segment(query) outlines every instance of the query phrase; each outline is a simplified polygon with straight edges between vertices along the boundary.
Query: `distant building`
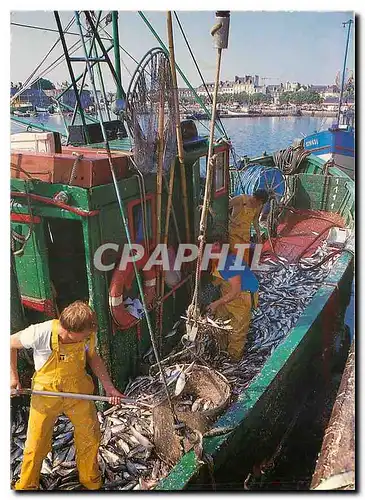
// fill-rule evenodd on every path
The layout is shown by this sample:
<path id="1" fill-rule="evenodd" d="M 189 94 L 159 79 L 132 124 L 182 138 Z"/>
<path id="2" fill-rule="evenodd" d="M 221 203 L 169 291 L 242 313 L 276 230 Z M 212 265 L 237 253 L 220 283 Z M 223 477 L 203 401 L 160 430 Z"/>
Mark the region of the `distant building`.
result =
<path id="1" fill-rule="evenodd" d="M 196 88 L 196 91 L 199 96 L 207 96 L 207 93 L 205 88 L 204 85 L 200 85 L 200 86 Z M 212 95 L 213 95 L 215 83 L 206 83 L 206 88 L 207 86 L 208 92 Z"/>
<path id="2" fill-rule="evenodd" d="M 62 90 L 58 89 L 54 88 L 56 89 L 44 90 L 44 92 L 47 96 L 51 98 L 55 98 Z"/>
<path id="3" fill-rule="evenodd" d="M 235 76 L 234 84 L 233 89 L 234 87 L 234 94 L 238 94 L 244 92 L 248 94 L 253 94 L 263 92 L 265 92 L 266 86 L 259 86 L 259 75 L 246 75 L 242 77 L 239 76 Z"/>
<path id="4" fill-rule="evenodd" d="M 76 103 L 76 98 L 75 93 L 73 89 L 68 89 L 70 90 L 66 91 L 60 99 L 60 103 L 64 104 L 70 107 L 74 107 Z M 83 90 L 80 94 L 79 92 L 82 109 L 85 109 L 94 104 L 94 102 L 92 98 L 91 93 L 89 90 Z"/>
<path id="5" fill-rule="evenodd" d="M 338 85 L 331 85 L 329 86 L 328 86 L 322 94 L 322 95 L 324 98 L 331 97 L 338 97 L 340 93 L 340 89 L 336 86 Z"/>
<path id="6" fill-rule="evenodd" d="M 339 98 L 337 97 L 326 97 L 322 103 L 322 106 L 326 109 L 330 111 L 337 111 L 339 103 Z"/>
<path id="7" fill-rule="evenodd" d="M 284 92 L 284 88 L 283 84 L 278 84 L 280 85 L 267 85 L 266 88 L 266 94 L 270 95 L 272 97 L 274 105 L 275 104 L 279 104 L 280 100 L 280 95 Z"/>
<path id="8" fill-rule="evenodd" d="M 43 90 L 39 89 L 27 89 L 22 92 L 16 99 L 16 100 L 13 104 L 15 105 L 27 103 L 31 103 L 33 107 L 43 107 L 41 108 L 48 107 L 51 103 L 51 99 L 47 96 Z M 15 87 L 10 88 L 10 97 L 13 97 L 19 90 Z"/>
<path id="9" fill-rule="evenodd" d="M 234 82 L 226 81 L 224 82 L 220 82 L 220 85 L 218 91 L 219 94 L 229 95 L 233 95 L 234 93 Z"/>
<path id="10" fill-rule="evenodd" d="M 310 85 L 308 90 L 313 91 L 318 93 L 322 96 L 328 87 L 327 85 Z"/>
<path id="11" fill-rule="evenodd" d="M 325 98 L 322 104 L 322 106 L 326 109 L 330 111 L 336 111 L 338 110 L 339 102 L 339 96 L 335 97 L 329 97 Z M 351 97 L 347 98 L 345 98 L 342 103 L 341 109 L 344 110 L 347 108 L 352 108 L 354 104 L 354 99 Z"/>
<path id="12" fill-rule="evenodd" d="M 284 85 L 284 91 L 287 92 L 296 92 L 300 87 L 300 83 L 298 82 L 292 82 L 287 81 Z"/>
<path id="13" fill-rule="evenodd" d="M 196 97 L 195 96 L 193 92 L 190 88 L 179 88 L 178 91 L 179 99 L 188 98 L 188 99 Z"/>

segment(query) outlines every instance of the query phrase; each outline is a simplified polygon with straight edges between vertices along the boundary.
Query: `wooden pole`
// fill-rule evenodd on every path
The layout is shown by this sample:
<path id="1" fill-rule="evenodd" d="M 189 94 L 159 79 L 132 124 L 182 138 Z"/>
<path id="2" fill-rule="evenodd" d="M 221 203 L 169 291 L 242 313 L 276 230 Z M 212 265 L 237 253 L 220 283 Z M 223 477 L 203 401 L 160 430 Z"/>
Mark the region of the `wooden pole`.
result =
<path id="1" fill-rule="evenodd" d="M 164 105 L 165 83 L 165 60 L 163 60 L 163 66 L 159 67 L 162 74 L 159 75 L 160 79 L 159 109 L 158 124 L 158 154 L 157 177 L 157 193 L 156 206 L 157 216 L 156 243 L 157 245 L 161 243 L 162 212 L 162 194 L 163 172 L 164 146 Z M 161 320 L 162 306 L 157 305 L 156 321 L 157 341 L 157 349 L 161 354 L 162 321 Z M 159 271 L 156 277 L 156 294 L 158 302 L 161 294 L 163 270 Z"/>
<path id="2" fill-rule="evenodd" d="M 161 81 L 161 86 L 159 96 L 159 105 L 158 128 L 158 154 L 157 161 L 158 161 L 157 168 L 157 189 L 156 187 L 157 195 L 156 203 L 157 219 L 157 225 L 156 244 L 159 244 L 161 241 L 161 237 L 162 197 L 162 183 L 163 167 L 164 145 L 164 98 L 165 82 L 164 75 L 160 75 Z M 160 70 L 164 72 L 164 68 L 161 67 Z"/>
<path id="3" fill-rule="evenodd" d="M 178 153 L 178 157 L 180 166 L 182 194 L 183 198 L 183 205 L 185 222 L 186 232 L 186 242 L 190 243 L 190 228 L 188 208 L 186 174 L 184 160 L 184 154 L 180 120 L 179 103 L 178 96 L 177 81 L 174 48 L 171 11 L 167 11 L 167 25 L 169 49 L 171 71 L 172 77 L 173 90 L 174 104 L 176 116 L 176 130 Z"/>
<path id="4" fill-rule="evenodd" d="M 217 64 L 215 80 L 215 85 L 213 97 L 212 114 L 210 130 L 209 147 L 208 153 L 207 168 L 205 188 L 204 199 L 201 216 L 200 223 L 200 233 L 205 234 L 206 227 L 206 223 L 209 207 L 211 195 L 211 190 L 213 175 L 214 168 L 213 167 L 213 161 L 214 129 L 216 114 L 217 99 L 218 91 L 222 49 L 218 47 L 217 56 Z"/>

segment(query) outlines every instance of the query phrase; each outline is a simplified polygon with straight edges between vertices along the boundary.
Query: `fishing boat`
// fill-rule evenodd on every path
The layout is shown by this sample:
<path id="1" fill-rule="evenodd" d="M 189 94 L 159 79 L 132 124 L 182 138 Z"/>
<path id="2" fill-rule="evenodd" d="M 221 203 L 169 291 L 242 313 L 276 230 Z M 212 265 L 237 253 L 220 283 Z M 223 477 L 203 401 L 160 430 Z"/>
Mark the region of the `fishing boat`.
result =
<path id="1" fill-rule="evenodd" d="M 77 299 L 88 300 L 98 316 L 98 348 L 117 387 L 131 396 L 136 386 L 151 381 L 145 372 L 157 363 L 160 368 L 176 349 L 189 328 L 176 326 L 184 318 L 196 286 L 205 291 L 204 279 L 196 280 L 196 263 L 189 262 L 178 272 L 165 273 L 158 265 L 149 271 L 129 265 L 121 277 L 118 267 L 124 247 L 139 243 L 149 257 L 160 242 L 166 242 L 174 262 L 180 243 L 196 243 L 201 235 L 201 205 L 206 213 L 206 237 L 228 228 L 228 205 L 230 195 L 248 191 L 254 185 L 265 186 L 273 198 L 261 226 L 267 237 L 260 258 L 261 307 L 254 316 L 245 358 L 236 365 L 223 356 L 214 366 L 232 386 L 232 397 L 216 416 L 211 434 L 203 436 L 201 457 L 192 448 L 158 474 L 154 467 L 157 459 L 149 450 L 147 462 L 132 467 L 135 458 L 128 458 L 129 469 L 116 486 L 111 478 L 117 473 L 103 464 L 112 489 L 143 489 L 137 475 L 141 470 L 155 490 L 213 489 L 215 483 L 226 489 L 244 489 L 246 477 L 271 458 L 291 422 L 314 389 L 327 383 L 336 357 L 346 344 L 339 328 L 350 299 L 353 274 L 354 182 L 337 167 L 327 170 L 325 161 L 303 150 L 297 156 L 292 150 L 246 160 L 241 167 L 229 168 L 236 154 L 228 138 L 214 138 L 216 103 L 213 99 L 211 137 L 199 135 L 192 120 L 181 121 L 173 90 L 176 85 L 171 16 L 169 12 L 169 48 L 156 36 L 161 46 L 148 52 L 139 63 L 126 93 L 121 84 L 117 13 L 113 12 L 115 66 L 111 61 L 97 31 L 102 14 L 85 11 L 83 15 L 115 80 L 117 89 L 116 119 L 100 119 L 88 124 L 78 98 L 77 77 L 71 73 L 81 125 L 69 124 L 63 145 L 53 137 L 39 152 L 11 149 L 11 218 L 13 262 L 12 299 L 14 314 L 28 324 L 55 318 L 65 306 Z M 215 43 L 220 55 L 228 40 L 229 12 L 216 13 Z M 67 471 L 54 480 L 51 463 L 50 481 L 44 478 L 45 490 L 53 484 L 60 490 L 67 479 Z M 159 299 L 147 307 L 143 296 L 151 282 Z M 19 473 L 21 457 L 14 444 L 13 476 Z M 67 48 L 58 12 L 55 17 L 63 47 Z M 20 367 L 24 378 L 31 368 L 24 358 Z M 255 172 L 245 184 L 242 175 L 252 167 Z M 85 50 L 85 62 L 88 72 L 94 63 Z M 119 450 L 122 464 L 130 452 Z M 72 60 L 65 49 L 65 59 L 71 64 Z M 209 179 L 213 180 L 211 189 L 206 188 Z M 150 28 L 144 13 L 139 14 Z M 180 124 L 180 137 L 174 131 Z M 78 23 L 81 13 L 74 13 Z"/>
<path id="2" fill-rule="evenodd" d="M 352 19 L 342 25 L 348 25 L 348 29 L 346 47 L 342 75 L 341 88 L 336 121 L 326 130 L 315 131 L 314 133 L 309 135 L 304 138 L 304 147 L 313 154 L 327 161 L 329 166 L 333 165 L 339 167 L 353 179 L 355 178 L 355 153 L 354 108 L 350 105 L 344 106 L 343 98 L 344 94 L 345 86 L 346 65 L 351 28 L 353 21 Z"/>
<path id="3" fill-rule="evenodd" d="M 248 109 L 239 111 L 233 110 L 228 109 L 227 112 L 228 115 L 232 117 L 237 117 L 248 116 L 250 114 Z"/>

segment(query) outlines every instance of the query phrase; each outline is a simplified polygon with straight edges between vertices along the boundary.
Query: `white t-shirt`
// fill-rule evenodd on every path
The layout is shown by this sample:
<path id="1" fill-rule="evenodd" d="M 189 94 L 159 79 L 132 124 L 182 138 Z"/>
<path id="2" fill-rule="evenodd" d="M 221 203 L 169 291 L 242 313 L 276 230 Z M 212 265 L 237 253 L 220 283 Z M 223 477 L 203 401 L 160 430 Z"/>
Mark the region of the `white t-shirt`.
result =
<path id="1" fill-rule="evenodd" d="M 20 341 L 24 348 L 29 349 L 29 348 L 33 349 L 33 355 L 35 370 L 37 371 L 45 364 L 52 352 L 51 345 L 51 336 L 53 319 L 42 323 L 31 325 L 19 333 L 19 337 Z M 89 348 L 86 344 L 86 350 Z"/>

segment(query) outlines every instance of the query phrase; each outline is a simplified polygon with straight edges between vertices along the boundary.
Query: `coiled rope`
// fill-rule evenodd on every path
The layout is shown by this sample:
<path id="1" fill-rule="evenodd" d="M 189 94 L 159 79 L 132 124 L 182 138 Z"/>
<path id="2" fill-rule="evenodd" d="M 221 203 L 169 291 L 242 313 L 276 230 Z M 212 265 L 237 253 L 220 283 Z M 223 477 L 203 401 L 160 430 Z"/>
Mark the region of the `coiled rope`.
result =
<path id="1" fill-rule="evenodd" d="M 296 146 L 291 146 L 287 148 L 273 153 L 273 159 L 275 166 L 281 170 L 284 174 L 288 175 L 296 173 L 299 169 L 303 161 L 311 152 L 305 150 L 302 144 L 300 144 Z"/>
<path id="2" fill-rule="evenodd" d="M 243 194 L 252 195 L 257 189 L 262 189 L 268 192 L 270 198 L 274 198 L 278 201 L 284 196 L 286 188 L 286 182 L 283 173 L 278 168 L 257 164 L 250 165 L 241 170 L 236 170 L 233 174 L 235 179 L 234 192 L 235 195 Z M 241 184 L 239 186 L 237 181 Z"/>

